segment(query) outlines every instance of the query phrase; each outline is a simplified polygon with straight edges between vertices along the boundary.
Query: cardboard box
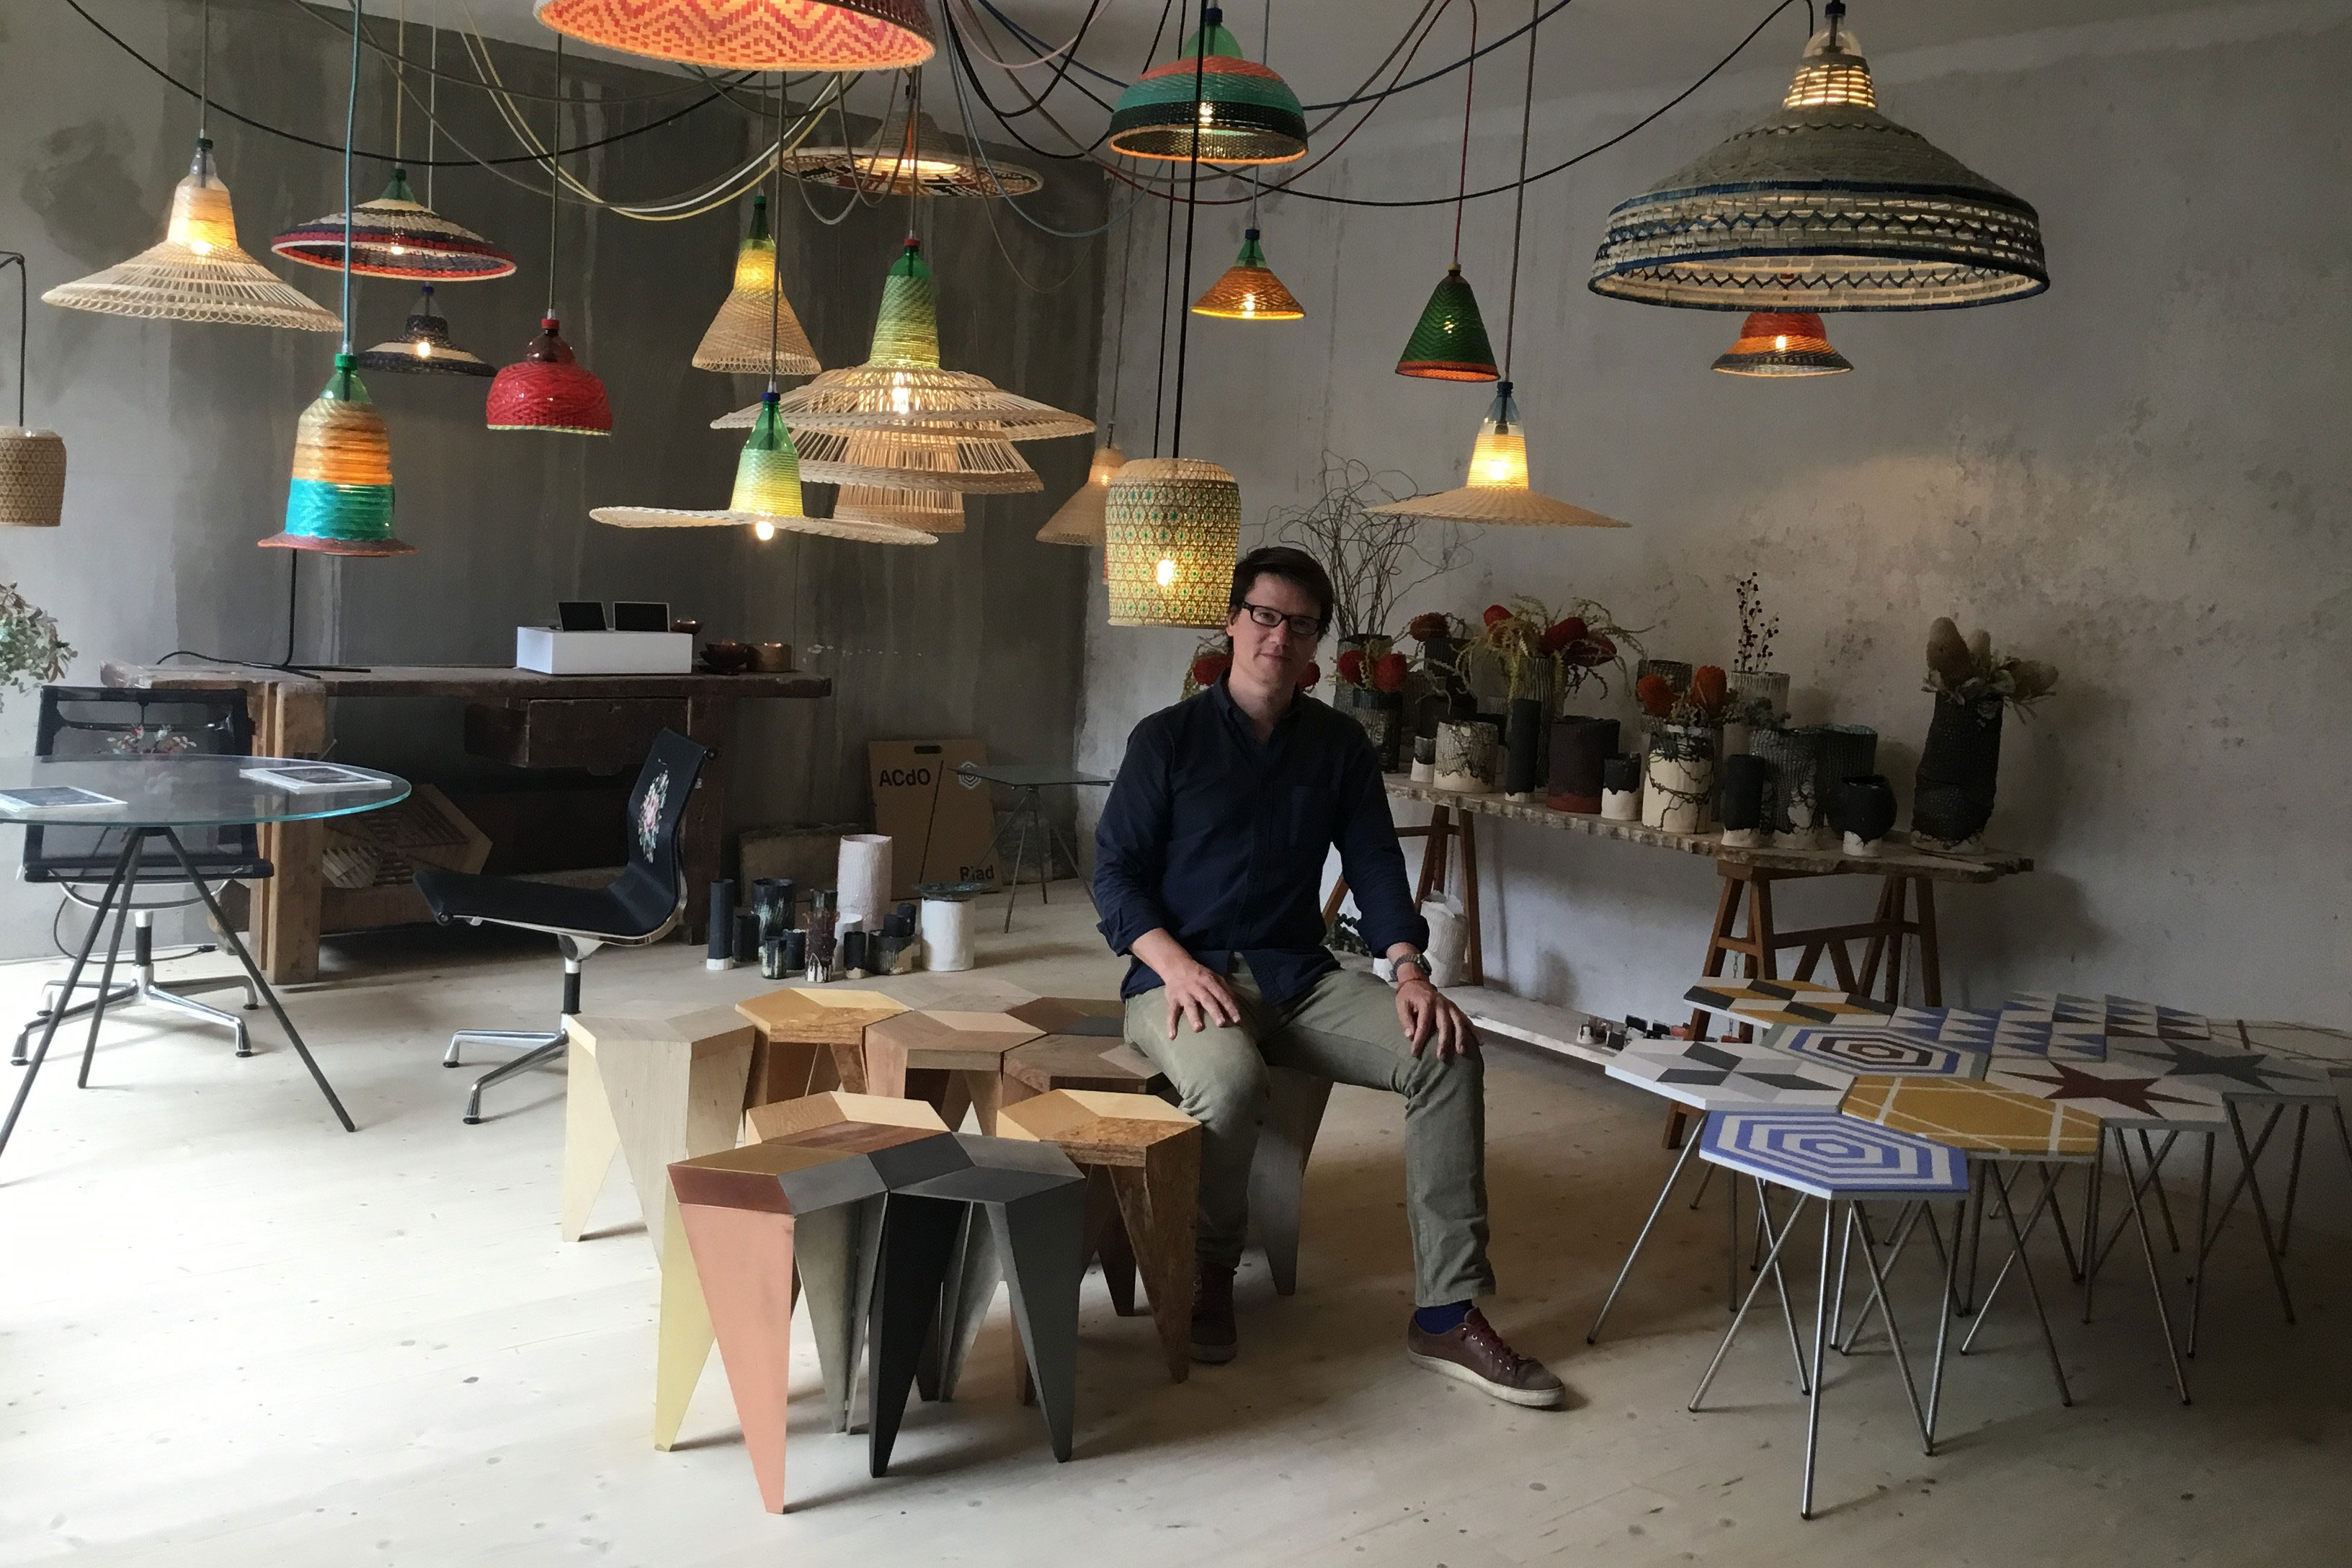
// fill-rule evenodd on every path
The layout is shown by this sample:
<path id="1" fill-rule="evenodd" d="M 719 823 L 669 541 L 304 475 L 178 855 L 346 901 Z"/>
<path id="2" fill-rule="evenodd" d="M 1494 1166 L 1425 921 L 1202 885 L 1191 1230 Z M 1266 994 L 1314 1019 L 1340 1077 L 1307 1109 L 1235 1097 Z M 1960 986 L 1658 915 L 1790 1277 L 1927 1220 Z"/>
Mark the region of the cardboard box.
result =
<path id="1" fill-rule="evenodd" d="M 985 763 L 986 745 L 975 739 L 869 742 L 869 780 L 874 805 L 875 831 L 893 837 L 894 899 L 912 899 L 918 882 L 982 882 L 992 889 L 1001 884 L 995 846 L 995 818 L 991 786 L 957 773 L 963 763 Z"/>

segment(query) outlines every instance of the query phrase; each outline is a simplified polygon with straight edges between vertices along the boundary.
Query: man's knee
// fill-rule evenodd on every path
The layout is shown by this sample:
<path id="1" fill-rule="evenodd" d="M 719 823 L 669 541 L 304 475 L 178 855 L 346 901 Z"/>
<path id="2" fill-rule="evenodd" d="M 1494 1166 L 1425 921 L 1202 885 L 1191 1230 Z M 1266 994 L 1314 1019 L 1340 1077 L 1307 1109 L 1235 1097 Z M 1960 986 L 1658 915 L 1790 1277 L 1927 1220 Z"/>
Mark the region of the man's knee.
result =
<path id="1" fill-rule="evenodd" d="M 1177 1092 L 1181 1108 L 1215 1132 L 1254 1125 L 1261 1117 L 1268 1090 L 1265 1065 L 1255 1044 L 1238 1029 L 1221 1029 L 1181 1037 L 1181 1041 L 1150 1053 Z"/>
<path id="2" fill-rule="evenodd" d="M 1459 1095 L 1475 1099 L 1483 1094 L 1483 1058 L 1475 1049 L 1448 1058 L 1441 1057 L 1433 1043 L 1411 1058 L 1402 1088 L 1408 1100 L 1423 1100 L 1446 1096 Z"/>

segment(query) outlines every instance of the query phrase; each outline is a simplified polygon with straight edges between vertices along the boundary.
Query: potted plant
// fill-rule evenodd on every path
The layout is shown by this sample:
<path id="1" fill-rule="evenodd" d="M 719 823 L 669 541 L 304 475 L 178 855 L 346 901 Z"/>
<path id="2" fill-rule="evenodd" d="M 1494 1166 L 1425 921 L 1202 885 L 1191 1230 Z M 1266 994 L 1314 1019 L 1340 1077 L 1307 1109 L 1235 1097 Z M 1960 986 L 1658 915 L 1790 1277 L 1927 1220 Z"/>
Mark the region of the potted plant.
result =
<path id="1" fill-rule="evenodd" d="M 1618 624 L 1610 610 L 1594 600 L 1573 599 L 1566 613 L 1549 626 L 1538 646 L 1552 661 L 1551 683 L 1554 696 L 1546 768 L 1547 803 L 1554 810 L 1595 815 L 1601 810 L 1605 761 L 1619 750 L 1619 721 L 1569 710 L 1581 704 L 1588 688 L 1605 700 L 1611 689 L 1604 670 L 1612 667 L 1622 680 L 1630 678 L 1623 647 L 1641 654 L 1638 634 Z"/>
<path id="2" fill-rule="evenodd" d="M 1543 644 L 1554 620 L 1539 601 L 1517 595 L 1508 605 L 1490 605 L 1483 614 L 1483 626 L 1470 650 L 1474 658 L 1490 661 L 1504 676 L 1507 706 L 1502 731 L 1504 752 L 1502 787 L 1507 799 L 1532 803 L 1539 784 L 1552 687 L 1553 658 Z"/>
<path id="3" fill-rule="evenodd" d="M 0 690 L 24 692 L 61 677 L 77 651 L 63 639 L 56 619 L 26 598 L 14 584 L 0 584 Z"/>
<path id="4" fill-rule="evenodd" d="M 1758 575 L 1752 571 L 1738 580 L 1735 588 L 1739 626 L 1738 639 L 1727 681 L 1732 701 L 1724 722 L 1736 732 L 1726 737 L 1734 749 L 1745 749 L 1747 730 L 1757 727 L 1776 727 L 1787 721 L 1790 675 L 1770 669 L 1770 658 L 1780 627 L 1778 617 L 1767 616 L 1761 599 Z"/>
<path id="5" fill-rule="evenodd" d="M 1642 817 L 1646 826 L 1667 831 L 1696 834 L 1706 831 L 1711 823 L 1722 737 L 1721 726 L 1730 700 L 1726 671 L 1711 664 L 1694 670 L 1687 689 L 1677 692 L 1664 674 L 1643 675 L 1637 683 L 1637 697 L 1653 724 Z"/>
<path id="6" fill-rule="evenodd" d="M 2057 670 L 2046 663 L 1998 656 L 1983 629 L 1964 637 L 1950 617 L 1938 617 L 1931 626 L 1927 650 L 1927 677 L 1923 689 L 1934 695 L 1934 712 L 1916 774 L 1913 816 L 1914 838 L 1936 846 L 1953 847 L 1979 839 L 1993 808 L 2003 710 L 2013 709 L 2022 717 L 2055 689 Z"/>
<path id="7" fill-rule="evenodd" d="M 1335 688 L 1347 700 L 1338 705 L 1351 711 L 1372 741 L 1383 773 L 1397 772 L 1402 764 L 1405 692 L 1411 666 L 1406 655 L 1391 650 L 1387 638 L 1371 638 L 1365 646 L 1343 647 L 1336 662 Z"/>
<path id="8" fill-rule="evenodd" d="M 1434 777 L 1434 750 L 1438 724 L 1445 719 L 1469 717 L 1469 691 L 1458 668 L 1460 653 L 1467 639 L 1467 627 L 1459 618 L 1444 612 L 1424 612 L 1408 622 L 1407 635 L 1418 647 L 1410 659 L 1406 704 L 1412 721 L 1412 776 L 1416 782 L 1432 782 Z"/>

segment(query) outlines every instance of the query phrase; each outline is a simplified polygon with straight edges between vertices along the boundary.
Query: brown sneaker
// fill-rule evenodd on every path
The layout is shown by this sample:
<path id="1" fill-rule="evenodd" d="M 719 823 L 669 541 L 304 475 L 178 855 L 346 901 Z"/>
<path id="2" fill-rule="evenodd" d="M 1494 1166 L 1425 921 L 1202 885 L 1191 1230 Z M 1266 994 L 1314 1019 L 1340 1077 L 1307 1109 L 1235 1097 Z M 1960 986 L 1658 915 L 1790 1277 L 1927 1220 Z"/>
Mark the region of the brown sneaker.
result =
<path id="1" fill-rule="evenodd" d="M 1409 1359 L 1422 1366 L 1465 1382 L 1498 1399 L 1530 1408 L 1553 1408 L 1563 1403 L 1565 1393 L 1563 1383 L 1539 1362 L 1516 1354 L 1475 1307 L 1456 1328 L 1444 1334 L 1430 1334 L 1410 1321 L 1406 1347 Z M 1196 1314 L 1195 1339 L 1199 1334 Z"/>
<path id="2" fill-rule="evenodd" d="M 1237 1341 L 1233 1300 L 1234 1269 L 1205 1263 L 1197 1264 L 1196 1291 L 1190 1328 L 1190 1350 L 1193 1362 L 1218 1365 L 1231 1361 L 1235 1354 Z"/>

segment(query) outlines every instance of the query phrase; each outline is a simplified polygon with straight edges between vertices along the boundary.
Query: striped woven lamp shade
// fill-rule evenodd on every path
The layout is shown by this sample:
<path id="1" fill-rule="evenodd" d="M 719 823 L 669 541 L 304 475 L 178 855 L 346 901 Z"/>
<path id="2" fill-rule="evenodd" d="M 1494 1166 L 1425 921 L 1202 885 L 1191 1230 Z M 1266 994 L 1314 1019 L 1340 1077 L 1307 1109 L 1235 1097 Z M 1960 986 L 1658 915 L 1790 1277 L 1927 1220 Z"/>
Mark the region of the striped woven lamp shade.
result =
<path id="1" fill-rule="evenodd" d="M 1236 260 L 1191 307 L 1192 312 L 1215 318 L 1251 321 L 1293 321 L 1305 318 L 1303 308 L 1266 264 L 1259 229 L 1249 227 Z"/>
<path id="2" fill-rule="evenodd" d="M 1138 458 L 1118 468 L 1107 488 L 1105 532 L 1109 625 L 1215 628 L 1226 624 L 1232 574 L 1238 554 L 1242 501 L 1237 482 L 1223 466 L 1201 458 Z"/>
<path id="3" fill-rule="evenodd" d="M 400 374 L 484 377 L 494 376 L 497 368 L 450 342 L 447 322 L 435 309 L 433 284 L 423 285 L 415 309 L 408 315 L 402 337 L 379 343 L 358 356 L 357 364 L 363 369 Z"/>
<path id="4" fill-rule="evenodd" d="M 355 372 L 355 356 L 339 353 L 329 383 L 299 419 L 284 531 L 259 542 L 260 546 L 349 556 L 390 556 L 415 553 L 415 547 L 394 538 L 392 527 L 394 497 L 388 430 Z"/>
<path id="5" fill-rule="evenodd" d="M 737 256 L 730 290 L 695 352 L 691 362 L 696 368 L 722 373 L 765 374 L 772 369 L 779 375 L 812 375 L 823 368 L 789 300 L 779 294 L 776 247 L 770 229 L 765 195 L 754 195 L 751 223 Z"/>
<path id="6" fill-rule="evenodd" d="M 609 437 L 614 422 L 605 389 L 598 378 L 576 363 L 572 351 L 561 336 L 558 318 L 542 317 L 541 332 L 522 359 L 499 370 L 488 391 L 485 420 L 491 430 L 544 432 Z"/>
<path id="7" fill-rule="evenodd" d="M 1064 502 L 1034 536 L 1041 542 L 1090 548 L 1104 545 L 1108 494 L 1110 481 L 1128 460 L 1116 445 L 1105 444 L 1095 452 L 1086 482 Z"/>
<path id="8" fill-rule="evenodd" d="M 1223 26 L 1220 8 L 1206 9 L 1203 27 L 1187 39 L 1177 58 L 1148 70 L 1122 92 L 1110 120 L 1108 141 L 1112 152 L 1139 158 L 1237 165 L 1282 163 L 1301 158 L 1307 149 L 1306 116 L 1295 91 L 1270 68 L 1244 58 L 1233 35 Z"/>
<path id="9" fill-rule="evenodd" d="M 569 37 L 614 50 L 724 70 L 860 71 L 919 66 L 936 51 L 924 0 L 540 0 L 535 15 L 541 23 Z"/>
<path id="10" fill-rule="evenodd" d="M 1043 178 L 1033 170 L 972 153 L 966 139 L 943 132 L 929 114 L 902 109 L 894 112 L 871 143 L 805 145 L 782 154 L 781 166 L 787 174 L 809 184 L 857 192 L 869 196 L 992 197 L 1026 195 L 1042 188 Z"/>
<path id="11" fill-rule="evenodd" d="M 1643 303 L 1739 311 L 1903 310 L 1971 306 L 2026 298 L 2049 286 L 2038 216 L 2032 206 L 1877 111 L 1874 86 L 1840 0 L 1832 1 L 1778 114 L 1738 135 L 1612 211 L 1588 283 L 1598 293 Z"/>
<path id="12" fill-rule="evenodd" d="M 966 531 L 964 500 L 961 492 L 897 486 L 845 485 L 841 488 L 833 511 L 835 519 L 913 529 L 933 537 Z"/>
<path id="13" fill-rule="evenodd" d="M 1396 368 L 1397 374 L 1419 378 L 1462 382 L 1498 381 L 1500 374 L 1475 298 L 1458 263 L 1454 263 L 1433 290 L 1411 335 Z"/>
<path id="14" fill-rule="evenodd" d="M 1524 429 L 1509 382 L 1501 382 L 1476 437 L 1465 486 L 1452 490 L 1371 507 L 1372 513 L 1488 525 L 1622 528 L 1630 525 L 1531 489 Z"/>
<path id="15" fill-rule="evenodd" d="M 362 276 L 446 281 L 484 281 L 513 274 L 517 265 L 511 254 L 417 202 L 404 170 L 396 166 L 382 197 L 357 205 L 350 214 L 351 272 Z M 305 265 L 341 270 L 343 265 L 346 214 L 337 213 L 276 237 L 270 247 L 276 253 Z"/>
<path id="16" fill-rule="evenodd" d="M 341 319 L 285 283 L 239 247 L 229 191 L 214 170 L 209 139 L 198 138 L 189 174 L 175 185 L 166 236 L 161 243 L 113 267 L 47 290 L 41 298 L 55 306 L 138 318 L 340 332 Z"/>
<path id="17" fill-rule="evenodd" d="M 1734 345 L 1713 362 L 1714 371 L 1751 377 L 1795 377 L 1833 374 L 1852 371 L 1852 363 L 1827 341 L 1822 318 L 1813 312 L 1757 312 L 1748 315 Z"/>
<path id="18" fill-rule="evenodd" d="M 971 493 L 1020 493 L 1042 490 L 1042 481 L 1010 442 L 980 426 L 953 428 L 878 431 L 819 429 L 798 432 L 802 478 L 810 481 L 847 486 L 880 486 Z"/>

